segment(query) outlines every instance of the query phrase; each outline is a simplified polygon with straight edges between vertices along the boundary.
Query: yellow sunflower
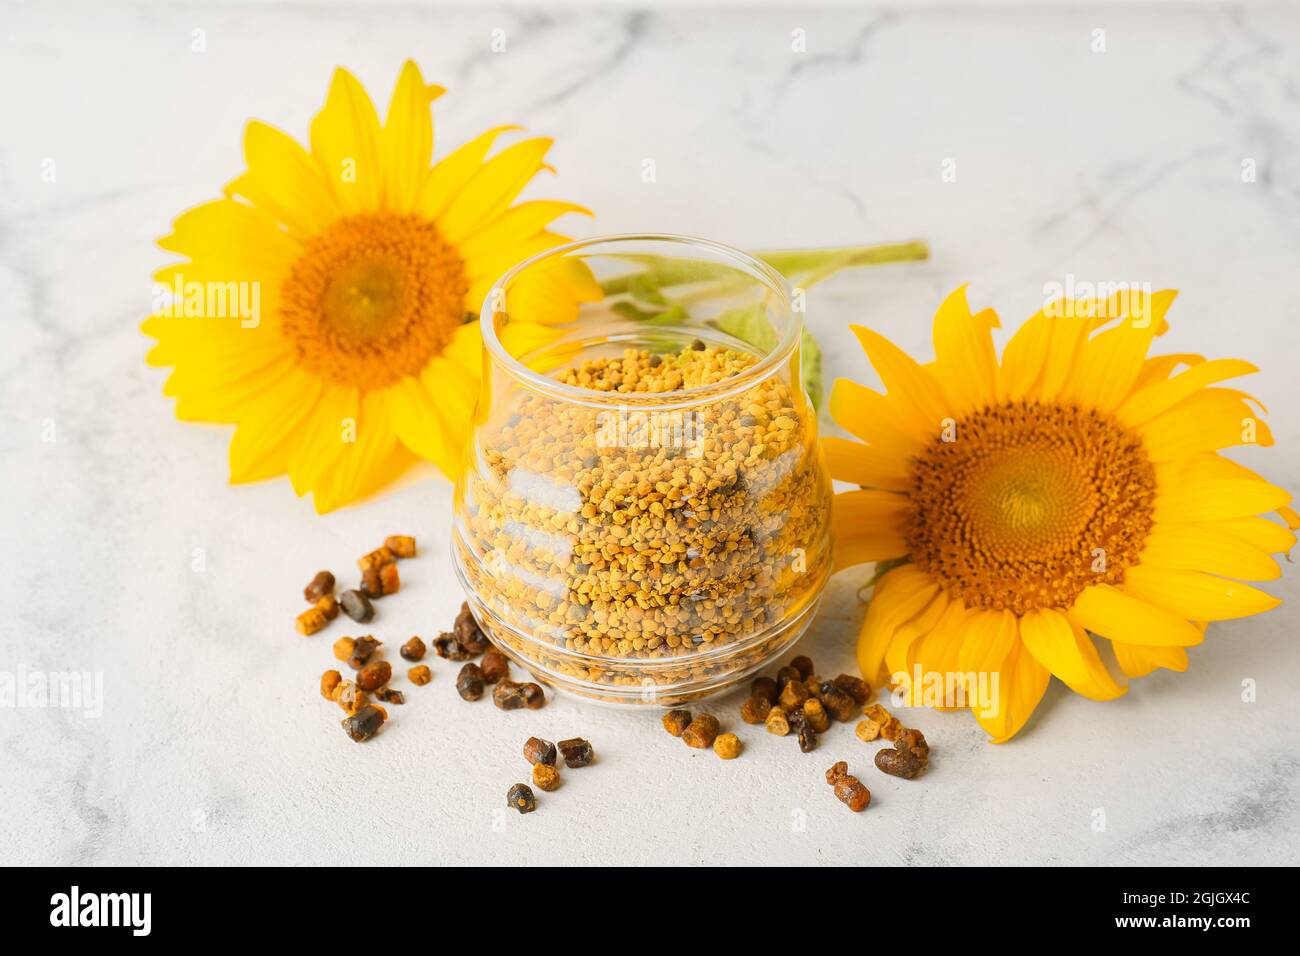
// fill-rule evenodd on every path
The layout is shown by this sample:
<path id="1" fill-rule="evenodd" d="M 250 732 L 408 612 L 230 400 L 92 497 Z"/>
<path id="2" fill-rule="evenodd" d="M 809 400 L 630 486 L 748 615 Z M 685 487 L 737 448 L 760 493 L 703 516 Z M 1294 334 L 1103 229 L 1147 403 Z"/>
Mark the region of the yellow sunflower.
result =
<path id="1" fill-rule="evenodd" d="M 1260 513 L 1278 510 L 1291 528 L 1300 525 L 1287 492 L 1217 453 L 1230 445 L 1273 443 L 1267 427 L 1243 392 L 1213 385 L 1257 370 L 1246 361 L 1181 354 L 1147 357 L 1153 336 L 1163 333 L 1174 292 L 1118 292 L 1105 300 L 1060 300 L 1029 319 L 1007 343 L 999 363 L 990 332 L 1000 324 L 991 309 L 972 314 L 962 287 L 941 304 L 933 325 L 936 360 L 923 366 L 871 329 L 853 328 L 886 391 L 882 393 L 842 379 L 833 388 L 829 412 L 857 441 L 827 437 L 824 447 L 832 476 L 861 487 L 835 496 L 836 567 L 880 561 L 857 651 L 862 673 L 872 681 L 887 680 L 911 702 L 970 708 L 996 743 L 1008 740 L 1022 728 L 1054 675 L 1077 693 L 1099 701 L 1124 695 L 1128 682 L 1160 668 L 1186 670 L 1188 647 L 1202 642 L 1206 623 L 1269 611 L 1280 602 L 1238 579 L 1271 580 L 1281 573 L 1271 554 L 1290 550 L 1296 536 Z M 974 704 L 976 675 L 985 675 L 997 699 Z M 942 686 L 966 694 L 965 699 L 927 693 Z"/>
<path id="2" fill-rule="evenodd" d="M 312 494 L 316 511 L 325 512 L 377 490 L 422 457 L 452 476 L 466 437 L 481 378 L 480 333 L 476 315 L 494 280 L 518 260 L 568 241 L 547 227 L 563 213 L 587 211 L 565 201 L 514 202 L 544 164 L 551 140 L 530 137 L 489 155 L 508 126 L 489 130 L 434 164 L 431 104 L 444 90 L 425 83 L 415 63 L 405 63 L 383 124 L 360 82 L 344 69 L 336 70 L 325 104 L 310 126 L 310 151 L 269 125 L 250 121 L 243 136 L 247 170 L 225 188 L 225 196 L 182 213 L 160 245 L 185 259 L 158 271 L 154 313 L 141 328 L 158 341 L 146 358 L 151 365 L 174 367 L 164 386 L 182 420 L 236 424 L 229 450 L 230 481 L 240 484 L 287 474 L 298 495 Z M 579 302 L 600 297 L 592 278 L 575 271 L 534 294 L 518 289 L 532 326 L 512 320 L 507 347 L 525 349 L 547 339 L 544 326 L 573 319 Z"/>

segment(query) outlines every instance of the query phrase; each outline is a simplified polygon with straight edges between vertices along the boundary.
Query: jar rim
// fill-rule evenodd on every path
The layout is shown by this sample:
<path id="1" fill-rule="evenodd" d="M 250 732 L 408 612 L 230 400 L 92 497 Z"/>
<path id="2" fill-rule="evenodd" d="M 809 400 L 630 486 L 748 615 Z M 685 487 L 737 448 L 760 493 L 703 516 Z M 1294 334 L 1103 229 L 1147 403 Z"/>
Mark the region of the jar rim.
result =
<path id="1" fill-rule="evenodd" d="M 481 307 L 479 319 L 481 336 L 488 353 L 515 379 L 561 399 L 599 405 L 652 401 L 686 405 L 701 401 L 713 401 L 748 389 L 767 376 L 790 356 L 799 342 L 802 330 L 802 319 L 793 309 L 791 293 L 783 276 L 771 265 L 737 248 L 717 241 L 673 233 L 624 233 L 584 238 L 542 251 L 512 266 L 493 283 Z M 525 271 L 545 261 L 560 258 L 589 247 L 634 242 L 658 242 L 706 249 L 740 267 L 775 295 L 789 321 L 777 343 L 755 364 L 719 382 L 671 391 L 626 393 L 605 391 L 567 384 L 530 368 L 506 350 L 496 330 L 494 305 L 496 289 L 505 289 Z"/>

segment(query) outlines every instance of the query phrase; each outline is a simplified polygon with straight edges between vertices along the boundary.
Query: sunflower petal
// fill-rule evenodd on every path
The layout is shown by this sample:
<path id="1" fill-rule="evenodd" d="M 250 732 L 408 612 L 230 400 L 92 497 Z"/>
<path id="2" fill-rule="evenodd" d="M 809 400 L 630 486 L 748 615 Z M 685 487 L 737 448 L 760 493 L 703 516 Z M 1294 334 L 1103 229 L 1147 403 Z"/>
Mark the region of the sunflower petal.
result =
<path id="1" fill-rule="evenodd" d="M 1216 523 L 1159 523 L 1149 533 L 1139 560 L 1140 564 L 1165 568 L 1204 572 L 1247 580 L 1273 580 L 1280 576 L 1280 567 L 1267 553 Z M 1275 528 L 1279 526 L 1264 522 Z"/>
<path id="2" fill-rule="evenodd" d="M 1228 620 L 1258 614 L 1278 607 L 1280 600 L 1246 584 L 1196 571 L 1183 570 L 1144 565 L 1127 568 L 1121 590 L 1126 594 L 1179 615 L 1202 621 Z"/>
<path id="3" fill-rule="evenodd" d="M 1014 737 L 1025 725 L 1045 694 L 1052 673 L 1024 647 L 1017 644 L 1004 663 L 999 673 L 996 713 L 989 714 L 977 703 L 971 706 L 972 713 L 990 736 L 994 744 L 1005 743 Z"/>
<path id="4" fill-rule="evenodd" d="M 909 424 L 910 428 L 927 438 L 943 429 L 944 420 L 955 415 L 942 397 L 931 374 L 908 355 L 879 333 L 863 326 L 850 325 L 885 388 L 887 396 L 894 402 Z"/>
<path id="5" fill-rule="evenodd" d="M 1125 593 L 1106 583 L 1085 588 L 1068 612 L 1070 620 L 1087 630 L 1115 641 L 1163 646 L 1193 646 L 1203 642 L 1203 633 L 1189 621 L 1181 616 Z"/>
<path id="6" fill-rule="evenodd" d="M 313 153 L 322 170 L 325 180 L 342 210 L 348 213 L 380 209 L 383 192 L 383 173 L 380 126 L 373 103 L 363 87 L 351 73 L 340 67 L 335 70 L 325 105 L 311 123 L 310 138 Z"/>
<path id="7" fill-rule="evenodd" d="M 828 473 L 832 478 L 866 487 L 902 492 L 910 489 L 911 483 L 906 462 L 859 442 L 828 436 L 820 442 Z"/>
<path id="8" fill-rule="evenodd" d="M 857 647 L 857 659 L 862 675 L 872 683 L 878 683 L 886 676 L 883 672 L 884 656 L 897 628 L 922 610 L 939 589 L 928 576 L 911 565 L 903 565 L 888 572 L 876 585 L 861 630 Z"/>
<path id="9" fill-rule="evenodd" d="M 508 146 L 480 167 L 437 218 L 440 233 L 451 243 L 458 243 L 476 228 L 503 212 L 544 165 L 545 154 L 554 143 L 550 138 L 533 138 Z"/>
<path id="10" fill-rule="evenodd" d="M 442 86 L 426 84 L 417 65 L 411 60 L 406 60 L 391 98 L 383 131 L 382 155 L 384 166 L 385 206 L 399 212 L 408 212 L 414 208 L 432 158 L 434 133 L 431 111 L 431 103 L 446 91 Z"/>
<path id="11" fill-rule="evenodd" d="M 1213 383 L 1257 372 L 1257 367 L 1248 362 L 1237 359 L 1222 359 L 1199 363 L 1171 379 L 1154 383 L 1131 394 L 1116 411 L 1116 417 L 1129 427 L 1135 427 L 1168 410 L 1197 391 Z"/>
<path id="12" fill-rule="evenodd" d="M 281 275 L 302 251 L 300 245 L 279 228 L 267 214 L 247 204 L 229 199 L 221 199 L 202 204 L 184 212 L 174 221 L 171 234 L 158 240 L 160 248 L 203 262 L 207 268 L 250 281 L 263 274 Z"/>
<path id="13" fill-rule="evenodd" d="M 832 386 L 828 407 L 831 417 L 838 425 L 878 450 L 899 460 L 904 460 L 920 451 L 924 440 L 910 428 L 899 404 L 887 396 L 847 379 L 836 379 Z"/>
<path id="14" fill-rule="evenodd" d="M 248 414 L 241 416 L 228 450 L 230 482 L 236 484 L 265 480 L 284 474 L 298 445 L 301 424 L 311 413 L 324 387 L 320 380 L 295 368 L 278 377 L 275 387 Z"/>
<path id="15" fill-rule="evenodd" d="M 575 203 L 545 200 L 535 200 L 516 204 L 490 221 L 483 223 L 457 244 L 459 253 L 466 260 L 494 253 L 504 247 L 508 247 L 545 229 L 553 220 L 570 213 L 592 216 L 593 212 Z"/>
<path id="16" fill-rule="evenodd" d="M 295 493 L 301 497 L 316 487 L 320 479 L 343 453 L 346 440 L 355 427 L 360 405 L 358 389 L 336 385 L 326 389 L 301 428 L 300 442 L 289 463 L 288 472 Z"/>
<path id="17" fill-rule="evenodd" d="M 1126 693 L 1128 688 L 1117 683 L 1103 663 L 1095 645 L 1084 629 L 1070 621 L 1064 614 L 1052 609 L 1040 609 L 1029 612 L 1020 619 L 1019 630 L 1021 640 L 1030 653 L 1064 683 L 1077 693 L 1096 701 L 1112 700 Z"/>
<path id="18" fill-rule="evenodd" d="M 344 442 L 342 452 L 327 471 L 322 473 L 312 489 L 313 505 L 318 513 L 327 513 L 361 498 L 395 479 L 409 463 L 409 459 L 394 454 L 397 447 L 397 438 L 383 391 L 371 391 L 362 396 L 355 426 L 355 440 Z"/>
<path id="19" fill-rule="evenodd" d="M 970 311 L 964 284 L 949 295 L 939 307 L 933 323 L 933 334 L 936 357 L 932 374 L 943 393 L 954 417 L 959 416 L 989 403 L 997 390 L 998 366 L 990 329 L 999 327 L 998 317 L 991 309 L 975 314 Z"/>
<path id="20" fill-rule="evenodd" d="M 519 126 L 503 125 L 488 130 L 473 140 L 463 145 L 436 164 L 426 177 L 421 187 L 414 212 L 435 222 L 463 187 L 470 181 L 482 165 L 484 159 L 502 133 L 519 129 Z"/>
<path id="21" fill-rule="evenodd" d="M 241 196 L 285 226 L 291 234 L 300 239 L 316 235 L 342 214 L 319 166 L 308 152 L 288 135 L 266 124 L 254 120 L 246 124 L 243 145 L 247 170 L 224 188 L 228 196 Z"/>
<path id="22" fill-rule="evenodd" d="M 1266 423 L 1246 402 L 1242 393 L 1230 389 L 1204 388 L 1136 428 L 1138 433 L 1142 437 L 1149 456 L 1155 462 L 1167 461 L 1244 444 L 1273 445 L 1273 437 Z"/>
<path id="23" fill-rule="evenodd" d="M 965 613 L 960 601 L 950 601 L 943 590 L 939 589 L 928 603 L 914 616 L 896 629 L 886 652 L 885 662 L 890 687 L 906 686 L 910 689 L 909 700 L 913 706 L 920 706 L 919 694 L 922 688 L 913 681 L 913 667 L 920 659 L 917 652 L 942 628 L 950 626 L 954 619 L 960 621 L 964 619 Z"/>
<path id="24" fill-rule="evenodd" d="M 833 499 L 833 520 L 835 531 L 835 570 L 871 561 L 879 561 L 904 555 L 909 547 L 903 537 L 902 528 L 908 511 L 908 502 L 905 497 L 888 492 L 863 490 L 836 495 Z"/>
<path id="25" fill-rule="evenodd" d="M 1178 672 L 1185 672 L 1189 665 L 1187 651 L 1183 647 L 1140 645 L 1112 641 L 1112 648 L 1117 662 L 1124 674 L 1133 679 L 1144 677 L 1161 667 Z"/>

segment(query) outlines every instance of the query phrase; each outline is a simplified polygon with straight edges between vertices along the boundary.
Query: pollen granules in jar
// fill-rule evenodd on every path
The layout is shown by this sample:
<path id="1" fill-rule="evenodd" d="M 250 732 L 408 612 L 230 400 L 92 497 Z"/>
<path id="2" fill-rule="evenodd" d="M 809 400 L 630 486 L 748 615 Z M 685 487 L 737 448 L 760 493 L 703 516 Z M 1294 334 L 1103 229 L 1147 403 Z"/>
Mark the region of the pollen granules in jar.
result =
<path id="1" fill-rule="evenodd" d="M 521 654 L 544 655 L 541 663 L 581 680 L 609 683 L 673 683 L 709 673 L 688 658 L 753 636 L 791 617 L 814 599 L 829 562 L 825 528 L 829 487 L 817 463 L 810 412 L 778 376 L 768 376 L 747 389 L 676 412 L 660 413 L 642 402 L 671 391 L 713 385 L 742 372 L 757 360 L 750 354 L 698 344 L 679 353 L 656 354 L 628 348 L 621 358 L 593 359 L 557 375 L 562 384 L 628 395 L 627 408 L 597 408 L 527 393 L 506 420 L 485 432 L 482 443 L 487 468 L 470 477 L 466 529 L 459 547 L 475 594 L 513 630 L 557 647 L 554 657 L 535 647 L 520 647 Z M 637 660 L 683 658 L 683 666 L 644 677 L 586 664 L 579 655 Z"/>

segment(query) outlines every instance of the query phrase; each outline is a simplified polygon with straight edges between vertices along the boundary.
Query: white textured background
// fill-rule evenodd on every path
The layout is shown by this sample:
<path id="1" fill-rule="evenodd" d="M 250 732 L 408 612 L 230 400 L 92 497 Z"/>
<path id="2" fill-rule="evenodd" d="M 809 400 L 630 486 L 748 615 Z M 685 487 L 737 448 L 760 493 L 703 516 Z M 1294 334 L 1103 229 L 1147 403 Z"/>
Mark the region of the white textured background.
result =
<path id="1" fill-rule="evenodd" d="M 536 714 L 461 703 L 445 661 L 372 744 L 349 743 L 315 686 L 342 623 L 307 641 L 291 630 L 301 585 L 322 565 L 345 575 L 355 557 L 395 530 L 417 534 L 425 554 L 403 565 L 404 593 L 383 602 L 373 631 L 390 645 L 446 627 L 458 604 L 445 554 L 450 489 L 431 479 L 322 520 L 282 482 L 233 489 L 224 483 L 226 430 L 176 423 L 136 326 L 150 304 L 150 273 L 167 258 L 151 244 L 181 209 L 211 196 L 240 169 L 243 120 L 257 116 L 303 138 L 335 64 L 350 65 L 383 103 L 405 56 L 451 90 L 436 106 L 439 154 L 489 124 L 518 121 L 558 139 L 551 158 L 561 174 L 532 191 L 587 203 L 600 217 L 574 231 L 686 231 L 755 249 L 924 237 L 934 243 L 932 263 L 840 278 L 813 293 L 810 320 L 836 373 L 871 379 L 845 325 L 866 320 L 914 351 L 928 350 L 930 314 L 945 292 L 964 280 L 1012 326 L 1039 306 L 1045 281 L 1128 280 L 1182 288 L 1162 350 L 1248 357 L 1264 370 L 1250 385 L 1269 407 L 1278 447 L 1242 457 L 1273 480 L 1300 487 L 1295 281 L 1300 245 L 1300 10 L 1268 7 L 872 8 L 438 8 L 368 4 L 0 4 L 0 609 L 0 667 L 103 671 L 107 703 L 100 719 L 54 710 L 0 710 L 0 863 L 954 863 L 1300 863 L 1297 577 L 1265 586 L 1293 603 L 1263 619 L 1215 625 L 1184 676 L 1159 673 L 1113 704 L 1093 704 L 1053 688 L 1025 734 L 995 748 L 967 715 L 908 714 L 934 744 L 932 770 L 914 783 L 883 777 L 849 727 L 838 727 L 812 756 L 736 719 L 737 697 L 716 706 L 749 747 L 734 763 L 689 750 L 657 729 L 657 717 L 554 702 Z M 500 812 L 508 784 L 527 777 L 519 749 L 528 735 L 590 737 L 600 757 L 524 818 Z M 850 669 L 861 570 L 838 577 L 804 649 L 826 674 Z M 874 789 L 872 809 L 856 816 L 835 801 L 821 774 L 841 757 Z M 792 29 L 807 30 L 808 53 L 790 52 Z M 1258 681 L 1258 703 L 1240 702 L 1244 678 Z M 506 30 L 507 52 L 488 52 L 495 27 Z M 657 161 L 658 183 L 640 181 L 645 157 Z M 190 52 L 192 30 L 206 30 L 207 53 Z M 944 159 L 957 161 L 957 183 L 940 181 Z M 1241 182 L 1245 158 L 1257 162 L 1258 182 Z M 1107 53 L 1092 53 L 1093 30 L 1105 29 Z M 57 183 L 40 180 L 47 158 L 57 161 Z M 204 573 L 190 570 L 195 547 L 208 555 Z M 45 420 L 55 420 L 57 442 L 40 442 Z"/>

